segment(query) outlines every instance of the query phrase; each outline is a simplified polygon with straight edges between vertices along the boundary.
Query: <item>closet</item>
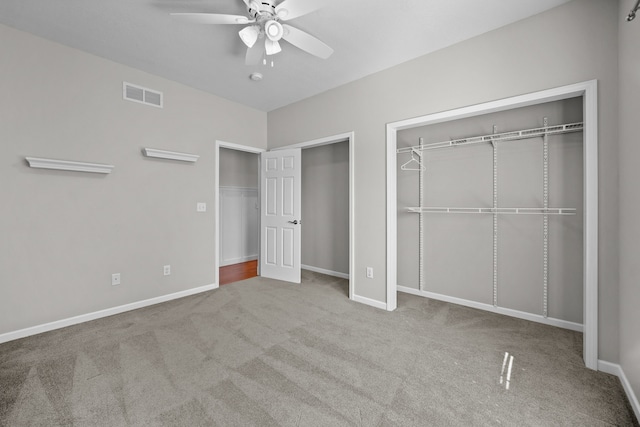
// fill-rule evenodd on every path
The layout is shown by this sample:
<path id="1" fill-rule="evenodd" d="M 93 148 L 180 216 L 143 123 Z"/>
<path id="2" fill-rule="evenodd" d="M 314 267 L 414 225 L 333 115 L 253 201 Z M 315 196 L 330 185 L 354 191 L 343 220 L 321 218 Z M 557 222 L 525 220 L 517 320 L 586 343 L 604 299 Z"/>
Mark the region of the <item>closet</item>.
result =
<path id="1" fill-rule="evenodd" d="M 220 267 L 258 259 L 259 249 L 259 205 L 258 188 L 220 187 L 220 231 L 221 235 L 220 258 Z"/>
<path id="2" fill-rule="evenodd" d="M 397 160 L 398 228 L 398 290 L 484 309 L 499 308 L 501 313 L 527 318 L 533 316 L 536 320 L 579 330 L 583 319 L 583 140 L 582 97 L 569 99 L 404 130 L 398 132 Z"/>
<path id="3" fill-rule="evenodd" d="M 349 142 L 343 141 L 309 148 L 302 150 L 302 213 L 304 224 L 302 228 L 302 264 L 304 269 L 345 278 L 349 276 Z"/>
<path id="4" fill-rule="evenodd" d="M 259 201 L 258 178 L 259 155 L 230 149 L 220 148 L 220 185 L 219 189 L 220 229 L 220 267 L 258 259 L 259 250 Z"/>

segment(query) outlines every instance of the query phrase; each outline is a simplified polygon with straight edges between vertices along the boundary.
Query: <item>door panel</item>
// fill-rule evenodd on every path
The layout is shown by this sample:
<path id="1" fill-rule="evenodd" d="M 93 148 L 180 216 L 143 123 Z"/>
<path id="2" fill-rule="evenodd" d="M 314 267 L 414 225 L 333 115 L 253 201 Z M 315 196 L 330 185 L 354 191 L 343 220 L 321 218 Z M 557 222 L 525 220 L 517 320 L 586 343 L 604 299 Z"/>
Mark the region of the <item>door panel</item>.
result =
<path id="1" fill-rule="evenodd" d="M 282 196 L 283 194 L 283 215 L 288 216 L 295 216 L 294 205 L 294 198 L 295 186 L 293 177 L 284 177 L 282 181 L 283 183 Z"/>
<path id="2" fill-rule="evenodd" d="M 290 149 L 263 153 L 261 160 L 261 180 L 263 184 L 261 219 L 261 276 L 292 282 L 300 283 L 301 247 L 301 149 Z"/>

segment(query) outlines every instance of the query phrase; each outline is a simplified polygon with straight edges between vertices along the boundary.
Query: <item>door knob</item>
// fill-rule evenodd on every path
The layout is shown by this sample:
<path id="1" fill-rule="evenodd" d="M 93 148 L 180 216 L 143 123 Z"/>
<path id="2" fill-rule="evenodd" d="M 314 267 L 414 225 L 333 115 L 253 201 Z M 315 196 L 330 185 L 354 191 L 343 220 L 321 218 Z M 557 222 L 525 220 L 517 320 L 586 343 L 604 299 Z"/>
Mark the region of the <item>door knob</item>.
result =
<path id="1" fill-rule="evenodd" d="M 301 220 L 300 222 L 297 220 L 293 220 L 295 221 L 289 221 L 287 222 L 295 225 L 296 225 L 300 223 L 301 225 Z"/>

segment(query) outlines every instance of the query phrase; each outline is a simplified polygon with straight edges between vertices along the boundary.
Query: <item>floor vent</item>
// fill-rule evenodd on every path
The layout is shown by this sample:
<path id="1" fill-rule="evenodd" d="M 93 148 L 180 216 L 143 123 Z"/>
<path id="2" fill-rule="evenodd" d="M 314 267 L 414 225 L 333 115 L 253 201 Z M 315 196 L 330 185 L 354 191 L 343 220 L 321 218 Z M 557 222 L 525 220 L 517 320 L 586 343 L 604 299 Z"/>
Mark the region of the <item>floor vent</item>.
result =
<path id="1" fill-rule="evenodd" d="M 163 93 L 125 82 L 123 82 L 123 99 L 148 105 L 160 108 L 163 108 Z"/>

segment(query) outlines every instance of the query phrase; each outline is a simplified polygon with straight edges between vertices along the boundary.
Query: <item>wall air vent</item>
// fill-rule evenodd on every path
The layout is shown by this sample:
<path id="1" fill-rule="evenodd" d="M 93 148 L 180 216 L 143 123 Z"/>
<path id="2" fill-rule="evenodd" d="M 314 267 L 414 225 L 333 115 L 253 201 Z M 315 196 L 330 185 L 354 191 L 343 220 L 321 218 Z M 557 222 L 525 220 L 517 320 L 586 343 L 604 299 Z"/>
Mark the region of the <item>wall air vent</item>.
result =
<path id="1" fill-rule="evenodd" d="M 148 105 L 160 108 L 163 108 L 163 93 L 128 83 L 123 81 L 123 99 Z"/>

